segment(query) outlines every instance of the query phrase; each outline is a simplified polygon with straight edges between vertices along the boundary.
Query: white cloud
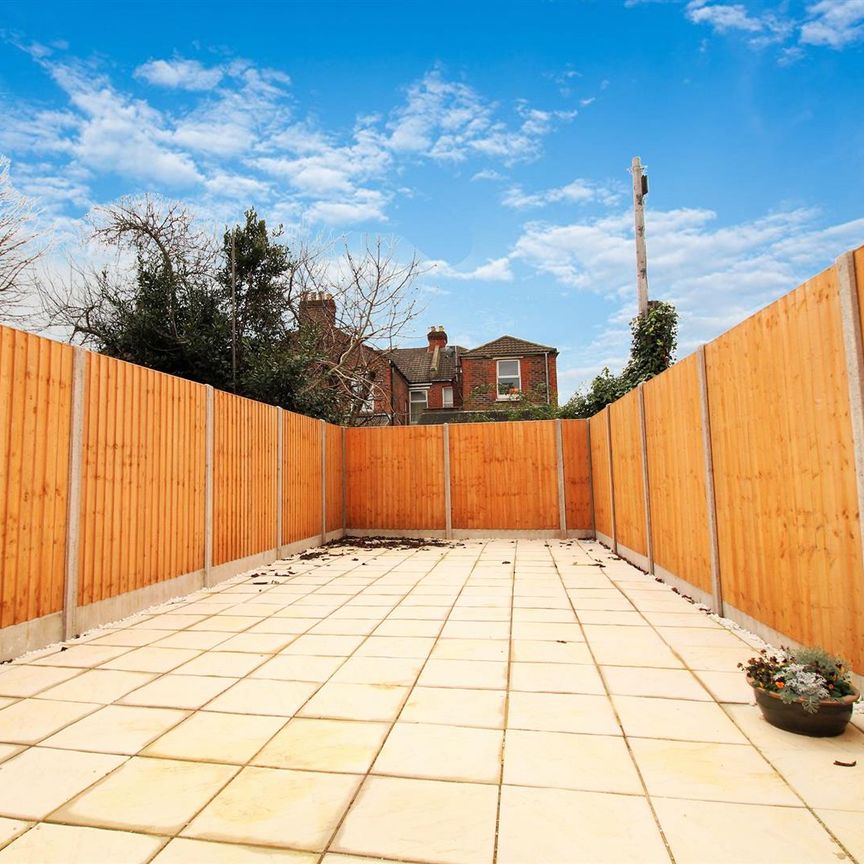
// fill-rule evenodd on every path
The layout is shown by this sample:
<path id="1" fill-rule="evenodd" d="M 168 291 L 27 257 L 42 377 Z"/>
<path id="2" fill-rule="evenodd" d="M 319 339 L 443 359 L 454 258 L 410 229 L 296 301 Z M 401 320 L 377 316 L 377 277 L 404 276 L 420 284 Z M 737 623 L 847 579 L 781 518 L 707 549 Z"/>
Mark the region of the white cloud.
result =
<path id="1" fill-rule="evenodd" d="M 516 109 L 517 121 L 509 124 L 499 117 L 499 105 L 485 99 L 467 84 L 446 80 L 440 70 L 432 70 L 408 88 L 405 104 L 396 110 L 387 124 L 389 135 L 387 145 L 393 152 L 420 155 L 439 161 L 461 162 L 476 154 L 501 159 L 507 164 L 533 158 L 539 155 L 542 139 L 551 132 L 557 123 L 571 120 L 575 112 L 545 111 L 520 103 Z"/>
<path id="2" fill-rule="evenodd" d="M 194 91 L 209 90 L 216 86 L 223 76 L 223 70 L 217 67 L 206 68 L 197 61 L 180 58 L 169 60 L 158 59 L 149 61 L 136 68 L 134 73 L 136 77 L 144 80 L 151 84 L 170 88 Z"/>
<path id="3" fill-rule="evenodd" d="M 802 26 L 800 37 L 801 43 L 817 46 L 826 46 L 838 49 L 864 38 L 864 0 L 821 0 L 807 8 L 808 14 L 813 17 Z"/>
<path id="4" fill-rule="evenodd" d="M 649 290 L 651 296 L 673 302 L 681 314 L 680 355 L 688 353 L 701 342 L 708 341 L 794 287 L 820 267 L 827 266 L 842 250 L 859 245 L 864 237 L 864 218 L 823 228 L 817 211 L 801 209 L 777 213 L 734 225 L 718 226 L 715 212 L 703 209 L 681 209 L 649 212 L 647 219 Z M 635 313 L 635 260 L 631 213 L 621 212 L 570 224 L 528 223 L 509 257 L 553 278 L 566 288 L 597 293 L 607 299 L 612 310 L 608 325 L 591 343 L 568 358 L 568 368 L 578 369 L 583 381 L 616 357 L 626 358 L 629 344 L 628 321 Z"/>
<path id="5" fill-rule="evenodd" d="M 763 23 L 760 19 L 750 16 L 746 7 L 742 4 L 710 4 L 705 0 L 693 0 L 686 6 L 686 15 L 693 23 L 702 24 L 707 24 L 720 33 L 732 30 L 740 30 L 753 33 L 760 32 L 763 28 Z"/>
<path id="6" fill-rule="evenodd" d="M 505 206 L 515 209 L 525 209 L 541 207 L 554 203 L 575 203 L 600 202 L 604 204 L 612 204 L 620 198 L 620 193 L 589 180 L 577 179 L 568 184 L 534 193 L 527 193 L 519 186 L 514 186 L 507 190 L 502 198 L 502 202 Z"/>
<path id="7" fill-rule="evenodd" d="M 489 260 L 471 270 L 466 271 L 458 270 L 447 262 L 439 260 L 428 262 L 435 275 L 449 279 L 464 281 L 508 282 L 514 279 L 509 256 Z"/>

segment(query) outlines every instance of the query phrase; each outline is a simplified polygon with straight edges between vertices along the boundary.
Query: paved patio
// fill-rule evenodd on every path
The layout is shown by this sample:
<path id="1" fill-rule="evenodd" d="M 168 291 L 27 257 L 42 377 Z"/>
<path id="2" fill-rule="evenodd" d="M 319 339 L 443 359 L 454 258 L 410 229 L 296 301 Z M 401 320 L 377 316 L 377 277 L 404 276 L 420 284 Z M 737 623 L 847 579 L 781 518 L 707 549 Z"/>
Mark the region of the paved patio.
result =
<path id="1" fill-rule="evenodd" d="M 0 680 L 0 862 L 112 862 L 296 862 L 346 864 L 376 861 L 526 864 L 581 862 L 813 862 L 864 859 L 864 734 L 861 714 L 842 738 L 818 741 L 779 732 L 762 721 L 735 665 L 753 653 L 744 638 L 592 541 L 493 541 L 408 550 L 344 550 L 320 558 L 291 559 L 168 604 L 3 667 Z M 859 762 L 854 769 L 834 766 L 834 759 Z"/>

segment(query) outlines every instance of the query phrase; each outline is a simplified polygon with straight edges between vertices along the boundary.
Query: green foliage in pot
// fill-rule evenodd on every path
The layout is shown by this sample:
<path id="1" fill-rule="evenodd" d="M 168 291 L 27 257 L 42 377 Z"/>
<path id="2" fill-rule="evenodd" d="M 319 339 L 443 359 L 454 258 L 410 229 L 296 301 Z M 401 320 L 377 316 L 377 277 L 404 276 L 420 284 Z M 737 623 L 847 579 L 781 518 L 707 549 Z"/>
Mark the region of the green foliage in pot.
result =
<path id="1" fill-rule="evenodd" d="M 819 710 L 820 702 L 828 700 L 840 700 L 856 692 L 851 682 L 848 663 L 818 647 L 806 647 L 793 650 L 783 649 L 775 655 L 764 650 L 747 662 L 738 664 L 746 673 L 753 686 L 779 695 L 783 702 L 789 703 L 799 701 L 804 711 L 814 714 Z"/>

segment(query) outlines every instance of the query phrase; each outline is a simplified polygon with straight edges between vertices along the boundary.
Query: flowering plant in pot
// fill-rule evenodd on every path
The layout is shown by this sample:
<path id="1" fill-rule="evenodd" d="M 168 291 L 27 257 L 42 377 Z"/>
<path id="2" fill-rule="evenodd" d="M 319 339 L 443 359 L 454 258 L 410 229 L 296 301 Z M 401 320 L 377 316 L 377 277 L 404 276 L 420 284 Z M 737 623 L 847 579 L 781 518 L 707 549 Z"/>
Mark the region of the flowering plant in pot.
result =
<path id="1" fill-rule="evenodd" d="M 851 717 L 853 704 L 861 695 L 851 683 L 848 663 L 820 648 L 809 647 L 792 650 L 784 649 L 775 654 L 765 650 L 738 667 L 745 670 L 748 682 L 753 687 L 757 703 L 766 721 L 779 728 L 800 734 L 823 737 L 841 735 Z"/>

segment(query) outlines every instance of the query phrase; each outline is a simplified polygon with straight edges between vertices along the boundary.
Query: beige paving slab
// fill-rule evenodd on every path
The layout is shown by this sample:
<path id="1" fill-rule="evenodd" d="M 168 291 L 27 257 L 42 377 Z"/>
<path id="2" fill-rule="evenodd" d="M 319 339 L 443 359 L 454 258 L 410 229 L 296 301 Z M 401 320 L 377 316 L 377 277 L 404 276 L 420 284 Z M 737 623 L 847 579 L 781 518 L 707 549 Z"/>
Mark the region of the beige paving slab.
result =
<path id="1" fill-rule="evenodd" d="M 698 671 L 694 673 L 715 700 L 722 703 L 732 703 L 751 704 L 755 702 L 754 692 L 739 669 L 734 672 L 726 671 Z"/>
<path id="2" fill-rule="evenodd" d="M 191 709 L 199 708 L 236 683 L 235 679 L 212 677 L 167 674 L 130 693 L 118 701 L 122 704 Z"/>
<path id="3" fill-rule="evenodd" d="M 11 819 L 4 817 L 0 817 L 0 847 L 4 846 L 12 840 L 30 828 L 33 823 L 27 821 Z"/>
<path id="4" fill-rule="evenodd" d="M 246 675 L 268 659 L 268 655 L 264 654 L 223 651 L 213 651 L 202 654 L 172 670 L 174 675 L 190 675 L 240 678 Z"/>
<path id="5" fill-rule="evenodd" d="M 99 704 L 30 698 L 20 700 L 0 711 L 0 742 L 26 744 L 34 744 L 62 728 L 99 708 Z"/>
<path id="6" fill-rule="evenodd" d="M 770 764 L 752 747 L 744 745 L 674 741 L 642 738 L 630 740 L 631 752 L 641 772 L 649 794 L 653 796 L 787 806 L 800 806 L 801 802 Z"/>
<path id="7" fill-rule="evenodd" d="M 279 655 L 266 662 L 250 673 L 250 678 L 263 678 L 279 680 L 316 682 L 322 683 L 328 680 L 344 662 L 346 658 L 340 656 L 326 657 Z"/>
<path id="8" fill-rule="evenodd" d="M 501 729 L 504 725 L 504 714 L 506 695 L 503 691 L 480 689 L 444 688 L 416 686 L 412 691 L 400 715 L 401 721 Z"/>
<path id="9" fill-rule="evenodd" d="M 66 727 L 43 741 L 44 746 L 65 749 L 132 755 L 136 753 L 156 738 L 188 716 L 188 712 L 175 709 L 113 705 L 109 705 Z"/>
<path id="10" fill-rule="evenodd" d="M 545 862 L 559 864 L 622 864 L 626 862 L 669 862 L 669 858 L 646 799 L 642 797 L 555 789 L 539 789 L 510 786 L 502 788 L 498 854 L 498 864 L 527 864 L 531 862 Z"/>
<path id="11" fill-rule="evenodd" d="M 821 809 L 855 810 L 864 818 L 864 762 L 859 755 L 854 769 L 833 764 L 838 757 L 829 751 L 772 750 L 769 756 L 771 763 L 809 807 Z"/>
<path id="12" fill-rule="evenodd" d="M 541 693 L 511 691 L 507 722 L 508 728 L 542 731 L 554 731 L 620 736 L 621 732 L 608 699 L 602 696 L 575 694 Z"/>
<path id="13" fill-rule="evenodd" d="M 507 679 L 507 666 L 506 662 L 485 661 L 429 659 L 416 682 L 419 686 L 430 687 L 453 687 L 473 689 L 506 689 Z"/>
<path id="14" fill-rule="evenodd" d="M 42 819 L 65 802 L 126 761 L 123 756 L 60 750 L 34 746 L 0 765 L 0 815 L 26 819 Z"/>
<path id="15" fill-rule="evenodd" d="M 113 864 L 145 864 L 162 845 L 164 841 L 160 838 L 140 834 L 94 828 L 40 823 L 0 852 L 0 863 L 5 864 L 93 864 L 97 862 L 109 862 Z"/>
<path id="16" fill-rule="evenodd" d="M 218 614 L 210 617 L 190 627 L 190 631 L 210 631 L 230 633 L 242 632 L 264 619 L 244 616 L 230 615 L 226 615 Z"/>
<path id="17" fill-rule="evenodd" d="M 614 666 L 602 666 L 601 671 L 610 693 L 625 696 L 643 696 L 664 698 L 694 700 L 707 702 L 711 701 L 711 696 L 691 671 L 682 669 L 663 669 L 640 667 Z"/>
<path id="18" fill-rule="evenodd" d="M 393 620 L 389 618 L 380 622 L 374 630 L 374 634 L 380 636 L 434 637 L 438 635 L 442 627 L 442 621 Z"/>
<path id="19" fill-rule="evenodd" d="M 156 740 L 144 751 L 143 755 L 168 757 L 175 759 L 243 764 L 249 761 L 276 733 L 285 723 L 284 717 L 249 715 L 202 711 L 194 714 Z"/>
<path id="20" fill-rule="evenodd" d="M 729 719 L 720 707 L 712 702 L 636 696 L 614 695 L 612 699 L 625 734 L 629 736 L 692 741 L 709 741 L 736 744 L 747 744 L 747 739 Z"/>
<path id="21" fill-rule="evenodd" d="M 240 652 L 254 654 L 273 654 L 285 648 L 295 638 L 293 634 L 283 634 L 251 633 L 245 632 L 234 635 L 216 645 L 213 649 L 218 652 Z"/>
<path id="22" fill-rule="evenodd" d="M 334 682 L 400 685 L 413 685 L 425 661 L 421 658 L 402 658 L 358 657 L 350 657 L 335 673 L 330 680 Z"/>
<path id="23" fill-rule="evenodd" d="M 510 638 L 510 623 L 506 621 L 470 621 L 448 620 L 441 631 L 440 637 L 450 639 L 481 639 L 506 640 Z"/>
<path id="24" fill-rule="evenodd" d="M 381 722 L 305 718 L 296 716 L 273 738 L 253 760 L 253 764 L 268 767 L 362 774 L 368 771 L 390 728 L 389 724 Z"/>
<path id="25" fill-rule="evenodd" d="M 151 681 L 156 676 L 152 673 L 126 672 L 113 670 L 93 669 L 84 672 L 71 679 L 41 692 L 39 698 L 67 701 L 86 702 L 108 704 Z"/>
<path id="26" fill-rule="evenodd" d="M 372 768 L 373 773 L 419 778 L 471 781 L 485 783 L 498 783 L 500 778 L 503 732 L 491 729 L 401 722 L 395 724 Z"/>
<path id="27" fill-rule="evenodd" d="M 231 636 L 224 632 L 196 631 L 183 631 L 170 633 L 165 636 L 163 631 L 163 637 L 151 643 L 152 647 L 165 648 L 174 648 L 207 650 L 219 645 Z"/>
<path id="28" fill-rule="evenodd" d="M 299 712 L 299 716 L 341 719 L 382 721 L 393 720 L 398 714 L 408 692 L 408 688 L 395 685 L 341 683 L 342 682 L 328 682 L 317 692 Z"/>
<path id="29" fill-rule="evenodd" d="M 313 634 L 306 634 L 299 637 L 286 647 L 282 653 L 284 655 L 337 656 L 346 657 L 352 654 L 363 641 L 363 637 L 359 635 L 355 636 L 341 636 Z"/>
<path id="30" fill-rule="evenodd" d="M 33 661 L 33 665 L 45 665 L 61 667 L 91 668 L 118 657 L 129 651 L 129 647 L 102 645 L 82 644 L 62 648 L 57 652 Z"/>
<path id="31" fill-rule="evenodd" d="M 678 800 L 655 798 L 653 802 L 660 823 L 677 862 L 681 864 L 763 864 L 767 862 L 807 862 L 811 864 L 829 864 L 844 860 L 845 854 L 812 814 L 803 808 L 762 806 L 758 805 Z"/>
<path id="32" fill-rule="evenodd" d="M 524 662 L 565 663 L 594 664 L 587 645 L 583 642 L 578 642 L 513 639 L 511 653 L 511 660 Z"/>
<path id="33" fill-rule="evenodd" d="M 844 810 L 818 809 L 816 815 L 843 845 L 853 857 L 859 861 L 864 860 L 864 823 L 860 811 Z"/>
<path id="34" fill-rule="evenodd" d="M 451 659 L 497 661 L 507 661 L 509 656 L 509 640 L 446 638 L 442 637 L 437 642 L 430 656 L 434 659 Z"/>
<path id="35" fill-rule="evenodd" d="M 277 862 L 277 864 L 317 864 L 318 854 L 284 849 L 278 849 L 190 839 L 186 838 L 174 838 L 153 860 L 153 864 L 263 864 L 263 862 Z"/>
<path id="36" fill-rule="evenodd" d="M 544 732 L 509 729 L 506 736 L 503 780 L 505 784 L 642 795 L 642 786 L 624 739 L 620 737 L 553 732 Z"/>
<path id="37" fill-rule="evenodd" d="M 57 811 L 53 818 L 68 823 L 117 828 L 148 833 L 170 834 L 179 831 L 228 781 L 238 770 L 233 766 L 164 759 L 133 757 L 111 775 Z"/>
<path id="38" fill-rule="evenodd" d="M 415 861 L 439 862 L 443 864 L 492 864 L 498 792 L 497 786 L 489 785 L 382 777 L 369 777 L 364 783 L 331 846 L 332 851 Z"/>
<path id="39" fill-rule="evenodd" d="M 0 672 L 0 695 L 14 697 L 25 697 L 32 696 L 60 683 L 81 674 L 81 670 L 73 668 L 26 665 L 9 665 L 6 669 Z"/>
<path id="40" fill-rule="evenodd" d="M 0 744 L 0 762 L 5 761 L 23 750 L 26 745 Z"/>
<path id="41" fill-rule="evenodd" d="M 600 695 L 605 694 L 605 688 L 596 667 L 585 664 L 538 663 L 513 662 L 510 667 L 510 690 L 543 692 L 593 694 Z"/>
<path id="42" fill-rule="evenodd" d="M 738 663 L 745 663 L 758 652 L 748 647 L 742 642 L 740 647 L 678 645 L 675 649 L 687 666 L 694 670 L 737 672 Z"/>
<path id="43" fill-rule="evenodd" d="M 370 636 L 354 653 L 353 657 L 392 658 L 412 658 L 424 660 L 428 657 L 435 643 L 434 637 L 402 637 Z"/>
<path id="44" fill-rule="evenodd" d="M 207 704 L 207 710 L 245 714 L 258 714 L 290 717 L 305 703 L 319 686 L 314 682 L 280 681 L 247 678 L 239 681 Z"/>
<path id="45" fill-rule="evenodd" d="M 584 629 L 586 638 L 597 662 L 602 665 L 641 666 L 667 668 L 683 668 L 683 664 L 662 639 L 649 628 L 608 625 L 586 625 Z"/>
<path id="46" fill-rule="evenodd" d="M 368 635 L 377 627 L 379 622 L 375 619 L 350 619 L 330 617 L 314 625 L 310 630 L 310 634 L 333 635 Z"/>
<path id="47" fill-rule="evenodd" d="M 234 842 L 283 846 L 304 850 L 320 851 L 324 849 L 363 779 L 357 775 L 252 767 L 244 769 L 192 822 L 183 832 L 183 836 Z"/>
<path id="48" fill-rule="evenodd" d="M 104 668 L 122 670 L 158 673 L 167 672 L 196 657 L 201 652 L 191 649 L 169 648 L 159 648 L 147 646 L 133 650 L 104 664 Z"/>

